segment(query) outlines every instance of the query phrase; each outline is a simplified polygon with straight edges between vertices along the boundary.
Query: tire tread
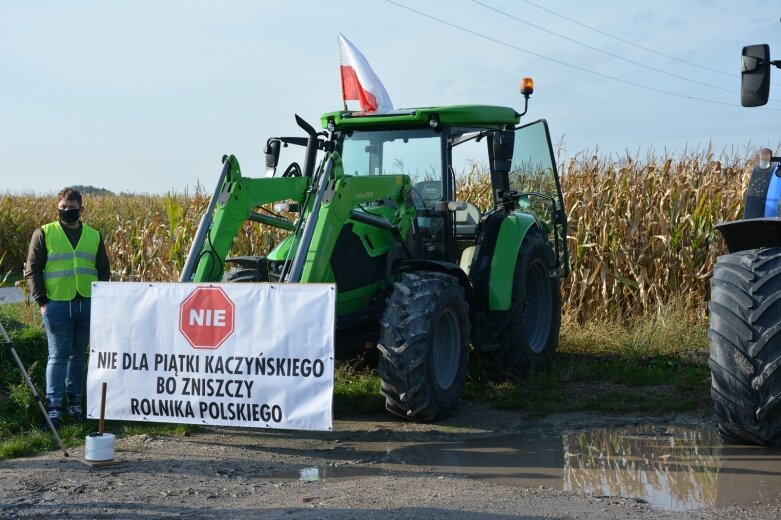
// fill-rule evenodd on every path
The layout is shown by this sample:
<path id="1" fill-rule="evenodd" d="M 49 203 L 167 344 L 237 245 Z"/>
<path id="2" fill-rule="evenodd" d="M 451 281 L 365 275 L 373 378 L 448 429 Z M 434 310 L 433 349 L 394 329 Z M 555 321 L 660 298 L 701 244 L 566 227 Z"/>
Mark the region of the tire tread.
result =
<path id="1" fill-rule="evenodd" d="M 729 440 L 739 440 L 767 446 L 781 446 L 781 415 L 778 408 L 781 403 L 781 321 L 781 248 L 764 248 L 725 255 L 717 260 L 711 281 L 710 322 L 708 335 L 710 347 L 709 365 L 712 377 L 711 395 L 714 401 L 716 417 L 723 437 Z"/>

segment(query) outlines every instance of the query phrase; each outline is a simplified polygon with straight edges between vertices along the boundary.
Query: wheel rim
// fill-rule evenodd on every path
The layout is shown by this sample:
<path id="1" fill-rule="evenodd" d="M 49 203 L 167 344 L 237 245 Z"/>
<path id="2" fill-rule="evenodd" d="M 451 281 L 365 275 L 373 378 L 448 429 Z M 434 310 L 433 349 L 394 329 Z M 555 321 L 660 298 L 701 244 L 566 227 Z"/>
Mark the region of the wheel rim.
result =
<path id="1" fill-rule="evenodd" d="M 440 315 L 434 337 L 433 353 L 434 375 L 438 386 L 442 389 L 449 389 L 458 373 L 461 344 L 460 331 L 457 317 L 451 309 L 447 309 Z"/>
<path id="2" fill-rule="evenodd" d="M 536 261 L 531 264 L 527 277 L 525 289 L 526 301 L 524 320 L 524 331 L 531 351 L 538 354 L 544 350 L 548 342 L 552 320 L 552 289 L 546 266 L 542 261 Z"/>

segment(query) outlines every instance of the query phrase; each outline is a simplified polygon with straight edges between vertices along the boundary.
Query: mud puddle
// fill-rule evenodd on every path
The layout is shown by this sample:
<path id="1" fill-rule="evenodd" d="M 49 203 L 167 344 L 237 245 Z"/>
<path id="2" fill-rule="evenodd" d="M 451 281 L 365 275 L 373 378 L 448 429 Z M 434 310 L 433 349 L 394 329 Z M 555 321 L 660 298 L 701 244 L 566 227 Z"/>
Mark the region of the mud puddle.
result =
<path id="1" fill-rule="evenodd" d="M 781 499 L 781 451 L 752 446 L 724 445 L 716 433 L 708 430 L 684 427 L 637 426 L 625 428 L 602 429 L 560 434 L 532 433 L 443 442 L 344 442 L 340 448 L 354 451 L 362 465 L 309 468 L 303 468 L 299 474 L 275 475 L 275 478 L 295 479 L 315 482 L 331 479 L 354 479 L 362 476 L 390 474 L 398 472 L 419 472 L 455 475 L 523 487 L 546 487 L 588 494 L 592 496 L 632 498 L 650 503 L 653 507 L 674 511 L 768 502 Z"/>

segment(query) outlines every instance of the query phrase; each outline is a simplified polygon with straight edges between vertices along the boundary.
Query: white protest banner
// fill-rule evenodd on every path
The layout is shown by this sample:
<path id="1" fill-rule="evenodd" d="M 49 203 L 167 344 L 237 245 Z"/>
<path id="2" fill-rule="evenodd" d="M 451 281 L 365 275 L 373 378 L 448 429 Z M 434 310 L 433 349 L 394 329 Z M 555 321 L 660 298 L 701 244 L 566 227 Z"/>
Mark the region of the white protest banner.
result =
<path id="1" fill-rule="evenodd" d="M 183 283 L 117 283 L 99 282 L 92 285 L 90 350 L 87 389 L 87 416 L 93 418 L 99 417 L 102 382 L 107 382 L 105 419 L 307 430 L 331 430 L 334 360 L 335 288 L 334 284 L 205 284 Z"/>

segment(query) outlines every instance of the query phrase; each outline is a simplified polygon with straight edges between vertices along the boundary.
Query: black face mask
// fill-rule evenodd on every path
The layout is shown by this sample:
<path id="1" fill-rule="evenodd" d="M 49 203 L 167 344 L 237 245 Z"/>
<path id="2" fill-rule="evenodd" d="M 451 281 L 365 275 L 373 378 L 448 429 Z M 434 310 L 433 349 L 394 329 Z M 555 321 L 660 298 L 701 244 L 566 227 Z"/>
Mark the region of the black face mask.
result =
<path id="1" fill-rule="evenodd" d="M 62 209 L 58 209 L 59 217 L 63 222 L 68 223 L 73 223 L 79 220 L 80 214 L 80 209 L 76 208 L 77 209 L 68 209 L 64 210 Z"/>

